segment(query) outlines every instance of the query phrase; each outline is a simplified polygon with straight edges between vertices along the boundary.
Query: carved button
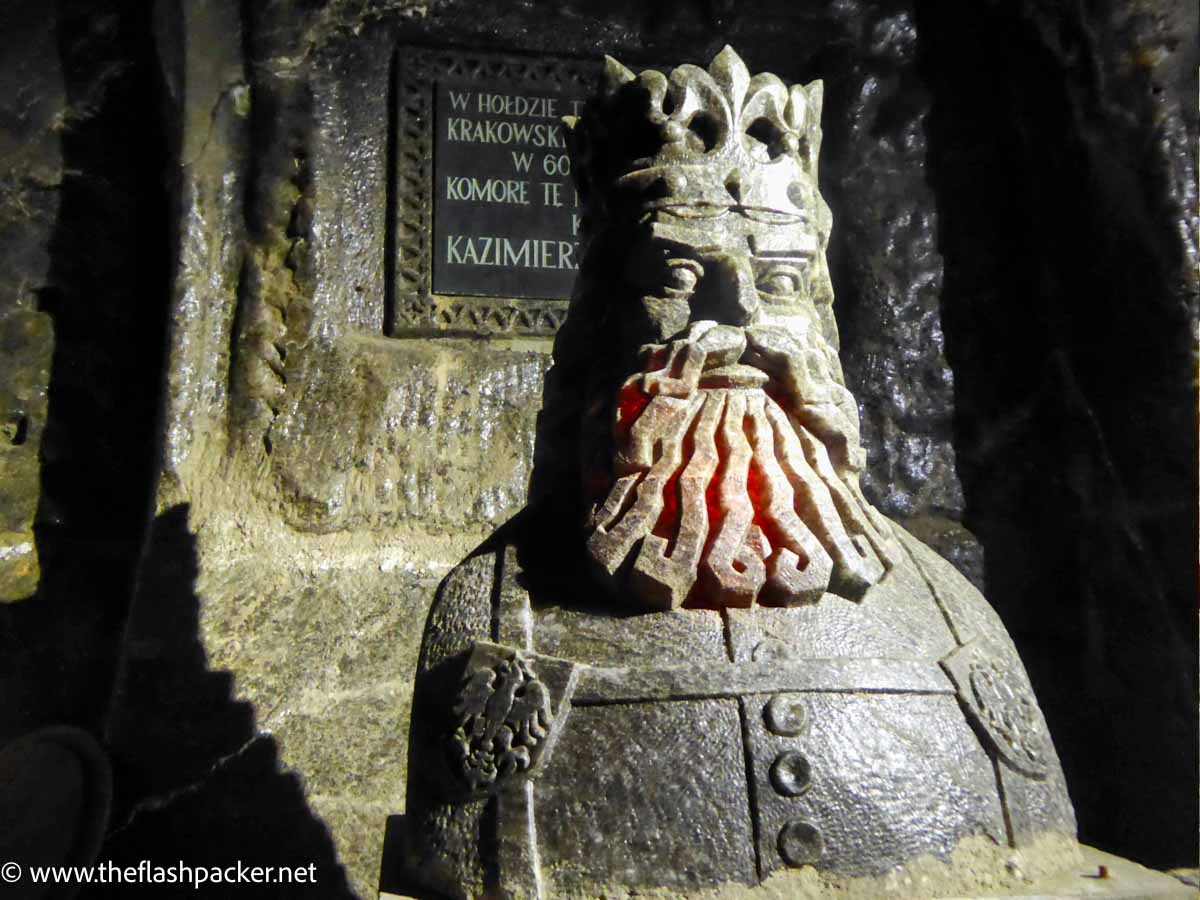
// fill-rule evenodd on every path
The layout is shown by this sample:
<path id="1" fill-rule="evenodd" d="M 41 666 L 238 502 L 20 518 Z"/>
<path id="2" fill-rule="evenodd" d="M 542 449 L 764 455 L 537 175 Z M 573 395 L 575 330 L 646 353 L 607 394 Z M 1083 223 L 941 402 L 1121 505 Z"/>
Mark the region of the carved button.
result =
<path id="1" fill-rule="evenodd" d="M 800 697 L 794 695 L 783 694 L 772 697 L 764 708 L 763 713 L 766 726 L 773 734 L 790 737 L 800 736 L 806 729 L 808 722 L 807 712 Z"/>
<path id="2" fill-rule="evenodd" d="M 792 867 L 817 864 L 823 853 L 823 840 L 818 830 L 810 823 L 800 820 L 792 820 L 783 826 L 779 833 L 777 844 L 778 850 L 785 863 Z"/>
<path id="3" fill-rule="evenodd" d="M 770 779 L 776 791 L 785 797 L 796 797 L 808 790 L 811 785 L 811 770 L 809 762 L 802 753 L 795 751 L 786 751 L 778 755 L 770 768 Z"/>

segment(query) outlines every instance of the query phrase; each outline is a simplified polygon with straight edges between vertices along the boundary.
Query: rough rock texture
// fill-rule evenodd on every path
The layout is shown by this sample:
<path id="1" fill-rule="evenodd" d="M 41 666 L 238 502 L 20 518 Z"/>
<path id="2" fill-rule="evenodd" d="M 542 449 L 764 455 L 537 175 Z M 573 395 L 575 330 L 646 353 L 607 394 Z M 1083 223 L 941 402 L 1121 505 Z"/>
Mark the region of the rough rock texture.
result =
<path id="1" fill-rule="evenodd" d="M 948 357 L 955 368 L 955 443 L 967 504 L 963 519 L 987 548 L 987 594 L 1014 634 L 1055 733 L 1085 841 L 1164 867 L 1195 843 L 1197 818 L 1192 796 L 1154 786 L 1192 784 L 1197 768 L 1196 695 L 1196 415 L 1197 215 L 1193 156 L 1196 139 L 1196 8 L 1106 3 L 1080 18 L 1033 6 L 976 15 L 952 4 L 932 4 L 917 21 L 928 39 L 923 62 L 934 95 L 928 171 L 938 197 L 946 278 L 942 299 Z"/>
<path id="2" fill-rule="evenodd" d="M 59 203 L 57 189 L 62 179 L 62 158 L 56 123 L 66 101 L 62 72 L 42 62 L 56 51 L 54 19 L 39 14 L 31 4 L 9 4 L 0 13 L 0 27 L 13 44 L 0 63 L 0 82 L 4 87 L 0 111 L 0 268 L 0 352 L 5 361 L 0 371 L 0 601 L 22 600 L 36 592 L 39 575 L 38 556 L 32 528 L 40 494 L 38 453 L 46 423 L 53 331 L 49 315 L 38 310 L 38 291 L 48 280 L 50 261 L 48 245 Z"/>
<path id="3" fill-rule="evenodd" d="M 655 900 L 816 900 L 876 900 L 881 897 L 1055 897 L 1138 898 L 1142 900 L 1166 900 L 1194 896 L 1194 891 L 1163 874 L 1089 847 L 1073 848 L 1058 839 L 1050 838 L 1025 851 L 1012 852 L 998 847 L 984 836 L 965 839 L 947 861 L 930 855 L 879 878 L 852 878 L 823 876 L 812 868 L 779 872 L 759 887 L 735 886 L 687 892 L 651 889 L 637 895 Z M 1061 872 L 1064 858 L 1074 861 L 1074 871 Z M 1099 878 L 1102 865 L 1107 874 Z"/>
<path id="4" fill-rule="evenodd" d="M 0 78 L 0 415 L 0 597 L 19 601 L 0 609 L 0 673 L 6 701 L 0 707 L 0 734 L 6 738 L 42 724 L 67 722 L 99 731 L 107 711 L 137 556 L 153 489 L 159 376 L 163 366 L 164 293 L 169 273 L 167 198 L 158 180 L 166 155 L 148 19 L 138 8 L 123 11 L 87 2 L 12 2 L 0 14 L 3 48 Z"/>
<path id="5" fill-rule="evenodd" d="M 960 519 L 963 503 L 951 440 L 954 379 L 944 354 L 940 301 L 944 263 L 937 247 L 938 209 L 925 170 L 927 121 L 932 97 L 918 70 L 920 43 L 911 7 L 869 10 L 862 4 L 839 4 L 833 14 L 855 52 L 832 51 L 840 70 L 826 107 L 838 118 L 827 147 L 824 181 L 836 186 L 834 271 L 848 385 L 860 402 L 869 465 L 862 481 L 868 497 L 889 514 L 903 518 L 919 516 Z M 969 535 L 961 533 L 941 544 L 971 555 L 980 552 Z"/>
<path id="6" fill-rule="evenodd" d="M 391 46 L 405 42 L 673 63 L 735 45 L 753 69 L 826 84 L 822 187 L 836 217 L 831 257 L 847 379 L 862 405 L 870 497 L 979 581 L 986 561 L 987 593 L 1015 636 L 1063 759 L 1085 840 L 1158 865 L 1195 864 L 1195 510 L 1196 8 L 1183 3 L 1099 2 L 1086 6 L 939 2 L 772 4 L 755 11 L 725 2 L 387 2 L 292 0 L 141 3 L 19 0 L 0 10 L 0 478 L 0 595 L 19 600 L 35 593 L 34 546 L 41 575 L 37 597 L 0 608 L 0 737 L 61 720 L 102 733 L 115 759 L 118 815 L 102 859 L 187 858 L 203 843 L 213 858 L 320 864 L 322 897 L 374 893 L 387 814 L 401 812 L 407 684 L 433 583 L 522 502 L 541 387 L 534 342 L 386 340 L 386 83 Z M 131 617 L 132 572 L 147 533 L 144 568 Z M 119 654 L 128 660 L 114 698 Z"/>
<path id="7" fill-rule="evenodd" d="M 40 572 L 33 530 L 40 484 L 37 455 L 47 408 L 47 391 L 53 340 L 49 318 L 43 314 L 18 307 L 0 320 L 0 343 L 9 365 L 4 378 L 2 402 L 5 408 L 5 419 L 0 429 L 0 507 L 3 511 L 0 534 L 0 595 L 5 600 L 19 600 L 31 596 L 36 590 Z"/>
<path id="8" fill-rule="evenodd" d="M 287 501 L 285 516 L 299 530 L 323 532 L 382 527 L 417 521 L 432 532 L 454 531 L 502 521 L 523 507 L 533 453 L 537 396 L 548 361 L 544 346 L 530 342 L 524 350 L 498 346 L 486 353 L 468 343 L 445 339 L 434 344 L 367 338 L 329 344 L 306 356 L 307 369 L 297 374 L 305 389 L 293 393 L 271 431 L 272 467 Z"/>

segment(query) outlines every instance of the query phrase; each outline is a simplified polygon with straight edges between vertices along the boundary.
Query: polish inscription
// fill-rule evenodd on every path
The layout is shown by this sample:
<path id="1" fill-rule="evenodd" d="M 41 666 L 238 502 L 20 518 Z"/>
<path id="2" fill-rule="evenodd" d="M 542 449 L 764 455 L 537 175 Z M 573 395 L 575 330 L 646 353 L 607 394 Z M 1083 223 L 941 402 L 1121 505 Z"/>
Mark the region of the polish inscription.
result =
<path id="1" fill-rule="evenodd" d="M 569 299 L 579 262 L 580 203 L 573 182 L 561 117 L 578 114 L 584 100 L 528 86 L 446 80 L 435 84 L 433 291 L 437 294 L 540 299 Z"/>

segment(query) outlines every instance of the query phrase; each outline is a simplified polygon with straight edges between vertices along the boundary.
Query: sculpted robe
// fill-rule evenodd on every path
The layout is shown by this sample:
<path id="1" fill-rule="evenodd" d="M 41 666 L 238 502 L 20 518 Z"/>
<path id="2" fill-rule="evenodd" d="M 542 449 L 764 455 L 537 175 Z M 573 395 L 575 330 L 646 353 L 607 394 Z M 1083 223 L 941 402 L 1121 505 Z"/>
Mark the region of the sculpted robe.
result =
<path id="1" fill-rule="evenodd" d="M 940 556 L 892 524 L 907 557 L 856 603 L 831 594 L 809 607 L 623 612 L 581 572 L 583 559 L 559 546 L 537 546 L 544 530 L 528 513 L 493 545 L 460 564 L 443 583 L 428 619 L 414 703 L 408 816 L 411 857 L 424 882 L 453 896 L 478 896 L 497 886 L 518 896 L 596 896 L 607 886 L 683 889 L 737 882 L 753 885 L 782 867 L 808 865 L 843 875 L 878 875 L 924 854 L 946 855 L 966 836 L 979 834 L 1018 848 L 1047 832 L 1073 837 L 1076 827 L 1059 764 L 1016 651 L 999 620 L 980 594 Z M 468 762 L 463 749 L 479 723 L 509 728 L 518 760 L 493 759 L 495 778 L 475 777 L 487 760 Z M 512 681 L 496 671 L 515 658 L 525 663 L 515 700 L 486 701 L 511 694 Z M 528 731 L 529 695 L 542 706 L 542 725 Z M 473 676 L 485 695 L 463 699 Z"/>

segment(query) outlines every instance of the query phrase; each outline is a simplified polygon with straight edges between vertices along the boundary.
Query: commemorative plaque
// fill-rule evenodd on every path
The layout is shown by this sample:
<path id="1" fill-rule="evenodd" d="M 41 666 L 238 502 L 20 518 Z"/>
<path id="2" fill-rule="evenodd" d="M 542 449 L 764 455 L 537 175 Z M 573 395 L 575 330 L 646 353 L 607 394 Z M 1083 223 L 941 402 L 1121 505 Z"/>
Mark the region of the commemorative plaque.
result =
<path id="1" fill-rule="evenodd" d="M 446 81 L 436 85 L 435 106 L 433 289 L 435 293 L 534 299 L 568 299 L 578 265 L 579 200 L 572 182 L 561 117 L 577 113 L 580 100 L 516 85 L 488 85 Z"/>
<path id="2" fill-rule="evenodd" d="M 601 74 L 600 62 L 402 47 L 397 50 L 392 161 L 393 210 L 388 330 L 392 335 L 509 333 L 552 336 L 564 315 L 579 263 L 580 209 L 572 180 L 562 117 L 575 114 Z"/>

